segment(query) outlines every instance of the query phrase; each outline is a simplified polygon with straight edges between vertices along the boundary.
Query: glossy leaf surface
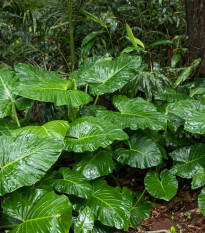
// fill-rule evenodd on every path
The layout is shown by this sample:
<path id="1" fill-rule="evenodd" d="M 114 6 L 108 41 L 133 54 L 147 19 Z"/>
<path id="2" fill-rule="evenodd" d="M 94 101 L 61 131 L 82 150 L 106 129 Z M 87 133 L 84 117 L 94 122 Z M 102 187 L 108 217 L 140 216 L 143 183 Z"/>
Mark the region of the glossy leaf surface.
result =
<path id="1" fill-rule="evenodd" d="M 86 73 L 85 71 L 80 78 L 82 80 L 86 80 L 83 82 L 90 84 L 91 88 L 90 93 L 94 95 L 100 95 L 113 92 L 123 87 L 134 75 L 134 74 L 141 63 L 141 58 L 137 56 L 132 57 L 130 56 L 123 56 L 119 57 L 114 60 L 108 60 L 96 63 L 96 64 L 89 69 L 86 69 Z"/>
<path id="2" fill-rule="evenodd" d="M 21 82 L 19 86 L 15 89 L 15 93 L 19 95 L 30 99 L 54 103 L 56 106 L 65 105 L 78 106 L 89 103 L 92 99 L 88 94 L 82 91 L 74 90 L 68 90 L 72 84 L 73 83 L 69 80 L 59 80 L 52 79 L 48 80 L 30 81 Z"/>
<path id="3" fill-rule="evenodd" d="M 89 152 L 81 154 L 76 154 L 78 155 L 74 156 L 81 160 L 74 166 L 75 171 L 80 172 L 88 179 L 94 179 L 101 176 L 107 175 L 112 172 L 112 171 L 115 167 L 114 163 L 112 159 L 113 153 L 110 151 L 95 151 L 97 152 L 93 152 L 89 153 Z"/>
<path id="4" fill-rule="evenodd" d="M 162 199 L 167 201 L 171 199 L 176 195 L 178 187 L 178 182 L 176 178 L 176 177 L 169 173 L 170 172 L 166 169 L 160 173 L 160 178 L 159 175 L 154 171 L 150 170 L 146 175 L 144 182 L 146 188 L 149 193 L 156 198 Z"/>
<path id="5" fill-rule="evenodd" d="M 187 99 L 189 100 L 182 100 L 174 103 L 170 103 L 167 108 L 167 109 L 169 112 L 174 114 L 185 119 L 192 114 L 193 111 L 198 110 L 204 108 L 200 101 L 192 99 Z"/>
<path id="6" fill-rule="evenodd" d="M 58 192 L 63 193 L 75 195 L 82 198 L 87 198 L 91 195 L 92 191 L 92 186 L 87 182 L 86 181 L 87 179 L 80 173 L 73 171 L 72 172 L 69 168 L 63 167 L 61 167 L 59 171 L 59 174 L 56 174 L 56 178 L 55 176 L 47 181 L 46 182 L 48 183 L 58 191 Z"/>
<path id="7" fill-rule="evenodd" d="M 12 115 L 13 108 L 15 107 L 15 95 L 13 95 L 13 91 L 15 88 L 17 84 L 17 79 L 14 75 L 14 72 L 10 71 L 4 71 L 0 70 L 0 118 L 6 117 L 7 116 Z"/>
<path id="8" fill-rule="evenodd" d="M 205 134 L 205 126 L 204 128 L 205 122 L 205 109 L 203 109 L 196 111 L 196 110 L 191 112 L 191 114 L 187 117 L 185 122 L 184 129 L 192 133 Z"/>
<path id="9" fill-rule="evenodd" d="M 110 121 L 116 124 L 122 128 L 123 129 L 128 127 L 132 129 L 133 130 L 140 129 L 138 128 L 144 129 L 149 128 L 155 130 L 161 130 L 165 128 L 165 118 L 161 113 L 157 112 L 157 110 L 155 106 L 147 101 L 141 98 L 134 98 L 130 99 L 125 96 L 114 96 L 113 102 L 114 106 L 121 112 L 106 111 L 102 110 L 103 111 L 97 111 L 97 117 L 100 117 Z"/>
<path id="10" fill-rule="evenodd" d="M 26 135 L 22 136 L 16 137 L 1 136 L 0 139 L 0 189 L 0 195 L 5 195 L 3 194 L 9 193 L 23 186 L 31 185 L 40 180 L 49 168 L 56 162 L 62 151 L 64 146 L 63 141 L 50 138 L 38 138 L 33 135 Z"/>
<path id="11" fill-rule="evenodd" d="M 69 200 L 66 196 L 62 195 L 57 195 L 52 191 L 48 191 L 42 188 L 28 188 L 16 191 L 3 200 L 2 205 L 3 211 L 6 215 L 19 221 L 19 225 L 9 232 L 15 233 L 42 232 L 53 232 L 66 233 L 69 231 L 72 221 L 71 222 L 72 210 L 72 206 Z"/>
<path id="12" fill-rule="evenodd" d="M 154 166 L 156 166 L 161 163 L 162 159 L 162 156 L 160 151 L 156 143 L 149 137 L 141 132 L 136 132 L 131 135 L 129 139 L 126 143 L 130 148 L 129 150 L 127 149 L 121 148 L 116 151 L 114 156 L 117 161 L 123 164 L 126 164 L 132 167 L 142 168 L 140 169 L 148 168 Z"/>
<path id="13" fill-rule="evenodd" d="M 94 217 L 92 212 L 90 208 L 88 207 L 87 207 L 83 209 L 80 213 L 75 222 L 74 228 L 74 232 L 77 233 L 90 233 L 92 231 L 94 224 Z"/>
<path id="14" fill-rule="evenodd" d="M 200 167 L 201 167 L 205 168 L 205 145 L 203 144 L 198 143 L 191 146 L 184 147 L 177 150 L 173 151 L 170 155 L 175 162 L 174 166 L 172 167 L 170 171 L 171 173 L 179 176 L 185 178 L 192 178 L 193 176 L 199 168 Z"/>
<path id="15" fill-rule="evenodd" d="M 196 189 L 200 187 L 205 185 L 205 169 L 201 167 L 200 167 L 195 174 L 192 179 L 192 181 L 191 185 L 192 189 Z"/>
<path id="16" fill-rule="evenodd" d="M 60 81 L 66 80 L 66 78 L 53 71 L 46 71 L 44 68 L 40 68 L 36 66 L 32 66 L 27 64 L 21 63 L 19 63 L 15 65 L 15 70 L 16 74 L 18 77 L 20 81 L 32 81 L 47 80 L 51 79 L 58 80 L 62 80 Z"/>
<path id="17" fill-rule="evenodd" d="M 69 127 L 69 125 L 67 121 L 59 120 L 54 120 L 56 121 L 51 121 L 41 126 L 28 126 L 24 127 L 14 130 L 10 131 L 13 136 L 18 136 L 24 134 L 33 134 L 39 137 L 45 138 L 46 137 L 50 137 L 62 139 L 65 137 Z"/>
<path id="18" fill-rule="evenodd" d="M 91 209 L 94 214 L 95 219 L 101 220 L 100 221 L 104 224 L 110 226 L 114 226 L 119 229 L 128 229 L 129 225 L 130 211 L 129 202 L 123 199 L 120 193 L 114 188 L 107 185 L 105 181 L 101 180 L 98 180 L 93 182 L 93 192 L 92 197 L 88 200 L 87 204 Z"/>
<path id="19" fill-rule="evenodd" d="M 123 140 L 128 138 L 127 134 L 125 133 L 115 125 L 111 123 L 110 122 L 99 118 L 89 117 L 84 117 L 76 120 L 75 122 L 71 123 L 70 128 L 68 132 L 68 136 L 66 138 L 66 150 L 71 151 L 79 152 L 88 151 L 94 151 L 98 149 L 100 147 L 105 147 L 110 144 L 115 140 Z"/>

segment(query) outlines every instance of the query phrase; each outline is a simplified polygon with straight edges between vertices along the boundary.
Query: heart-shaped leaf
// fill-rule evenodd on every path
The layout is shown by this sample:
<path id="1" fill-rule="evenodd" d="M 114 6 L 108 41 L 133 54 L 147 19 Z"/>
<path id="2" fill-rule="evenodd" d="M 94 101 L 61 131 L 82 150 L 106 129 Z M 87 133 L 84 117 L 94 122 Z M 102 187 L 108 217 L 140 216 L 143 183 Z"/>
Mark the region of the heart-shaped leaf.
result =
<path id="1" fill-rule="evenodd" d="M 93 182 L 93 193 L 91 197 L 88 201 L 87 204 L 91 209 L 94 214 L 95 219 L 101 220 L 100 221 L 104 224 L 110 226 L 114 226 L 119 229 L 128 229 L 129 226 L 130 212 L 129 202 L 123 199 L 121 194 L 114 188 L 107 185 L 105 181 L 101 180 L 98 180 Z"/>
<path id="2" fill-rule="evenodd" d="M 201 167 L 205 168 L 205 145 L 198 143 L 200 144 L 196 144 L 189 146 L 181 148 L 170 153 L 170 155 L 175 162 L 174 166 L 171 168 L 170 172 L 175 175 L 177 175 L 184 178 L 192 178 L 198 169 L 200 167 Z"/>
<path id="3" fill-rule="evenodd" d="M 123 129 L 128 127 L 132 129 L 133 130 L 140 129 L 138 128 L 144 129 L 149 128 L 155 130 L 163 130 L 165 127 L 165 118 L 161 113 L 157 112 L 156 107 L 152 104 L 145 100 L 141 98 L 136 98 L 130 99 L 125 96 L 114 96 L 113 102 L 115 107 L 121 112 L 106 111 L 102 110 L 98 110 L 96 116 L 110 121 L 118 125 Z"/>
<path id="4" fill-rule="evenodd" d="M 204 185 L 205 185 L 205 169 L 201 167 L 200 167 L 194 176 L 193 176 L 191 185 L 192 189 L 196 189 Z"/>
<path id="5" fill-rule="evenodd" d="M 110 144 L 115 140 L 123 140 L 128 138 L 127 134 L 125 133 L 115 125 L 111 123 L 110 122 L 99 118 L 91 117 L 84 117 L 76 120 L 75 122 L 71 123 L 70 128 L 68 132 L 68 137 L 66 137 L 66 150 L 71 151 L 79 152 L 88 151 L 94 151 L 98 149 L 100 147 L 105 147 Z"/>
<path id="6" fill-rule="evenodd" d="M 67 121 L 59 120 L 54 120 L 56 121 L 51 121 L 41 126 L 28 126 L 24 127 L 14 130 L 10 131 L 13 136 L 18 136 L 24 134 L 33 134 L 39 137 L 43 137 L 42 138 L 46 137 L 50 137 L 62 139 L 65 137 L 69 127 L 69 125 Z"/>
<path id="7" fill-rule="evenodd" d="M 94 217 L 92 212 L 90 208 L 89 207 L 85 207 L 80 213 L 75 222 L 74 231 L 76 233 L 90 233 L 92 231 L 94 224 Z"/>
<path id="8" fill-rule="evenodd" d="M 171 199 L 176 195 L 178 187 L 178 182 L 176 178 L 176 177 L 169 173 L 170 172 L 166 169 L 160 173 L 160 175 L 154 171 L 150 170 L 146 175 L 145 180 L 144 178 L 144 183 L 147 190 L 153 197 L 165 200 L 167 201 Z"/>
<path id="9" fill-rule="evenodd" d="M 57 106 L 63 105 L 78 106 L 83 105 L 88 103 L 92 100 L 91 96 L 86 93 L 82 91 L 74 90 L 68 90 L 72 85 L 72 81 L 68 80 L 44 79 L 46 80 L 28 81 L 20 82 L 20 84 L 16 87 L 15 92 L 16 94 L 30 99 L 54 103 Z"/>
<path id="10" fill-rule="evenodd" d="M 3 212 L 8 217 L 15 219 L 19 222 L 11 232 L 21 233 L 36 232 L 55 232 L 64 233 L 69 232 L 70 227 L 72 223 L 72 206 L 69 200 L 66 196 L 62 195 L 57 195 L 52 191 L 48 191 L 42 188 L 28 188 L 16 191 L 3 200 L 2 204 Z"/>
<path id="11" fill-rule="evenodd" d="M 49 138 L 38 138 L 33 135 L 24 135 L 18 137 L 0 136 L 0 141 L 0 195 L 5 195 L 3 194 L 9 193 L 23 186 L 31 185 L 41 179 L 46 172 L 57 160 L 63 150 L 64 144 L 62 140 L 60 140 Z"/>
<path id="12" fill-rule="evenodd" d="M 83 72 L 83 76 L 79 76 L 80 80 L 84 80 L 84 84 L 85 83 L 91 84 L 91 88 L 90 93 L 94 95 L 100 95 L 113 92 L 123 87 L 134 75 L 137 69 L 141 64 L 141 58 L 137 56 L 121 56 L 113 60 L 108 60 L 100 62 L 99 62 L 94 65 L 89 69 L 86 68 L 86 72 Z"/>
<path id="13" fill-rule="evenodd" d="M 140 169 L 148 168 L 154 166 L 156 166 L 161 163 L 162 159 L 162 156 L 160 151 L 157 145 L 151 138 L 139 131 L 132 134 L 129 139 L 126 143 L 130 148 L 129 150 L 127 149 L 121 148 L 116 151 L 114 156 L 117 161 L 121 163 L 126 164 L 132 167 L 142 168 Z"/>
<path id="14" fill-rule="evenodd" d="M 82 153 L 74 155 L 76 156 L 74 157 L 79 159 L 77 160 L 81 160 L 74 166 L 75 171 L 80 172 L 88 179 L 92 179 L 91 180 L 101 176 L 107 175 L 112 172 L 112 171 L 115 167 L 114 163 L 112 159 L 113 153 L 110 151 L 97 151 L 95 152 L 89 152 L 81 154 Z"/>
<path id="15" fill-rule="evenodd" d="M 44 183 L 49 184 L 53 187 L 59 192 L 61 193 L 65 193 L 75 195 L 79 197 L 86 198 L 87 198 L 91 195 L 92 191 L 92 186 L 87 182 L 85 181 L 87 180 L 81 173 L 72 171 L 68 168 L 64 167 L 62 167 L 59 169 L 59 173 L 55 173 L 54 176 L 51 177 L 51 179 L 46 179 Z"/>

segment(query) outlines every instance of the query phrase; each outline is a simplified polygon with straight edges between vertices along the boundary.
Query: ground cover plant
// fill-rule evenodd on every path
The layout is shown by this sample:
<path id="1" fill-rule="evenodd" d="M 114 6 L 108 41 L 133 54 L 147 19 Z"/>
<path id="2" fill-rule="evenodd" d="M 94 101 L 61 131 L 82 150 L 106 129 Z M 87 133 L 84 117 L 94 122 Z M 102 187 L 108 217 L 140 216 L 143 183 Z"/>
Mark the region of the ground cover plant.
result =
<path id="1" fill-rule="evenodd" d="M 140 226 L 146 218 L 150 216 L 154 203 L 152 198 L 169 201 L 176 196 L 182 182 L 191 181 L 191 189 L 198 191 L 198 203 L 201 213 L 205 216 L 205 144 L 204 140 L 205 126 L 205 84 L 203 76 L 199 74 L 197 70 L 201 62 L 201 58 L 188 65 L 183 63 L 187 58 L 185 43 L 187 38 L 182 33 L 185 25 L 179 23 L 184 20 L 182 11 L 171 13 L 169 9 L 180 9 L 181 5 L 173 1 L 168 2 L 156 1 L 142 1 L 131 6 L 123 1 L 118 6 L 116 2 L 109 8 L 106 2 L 91 9 L 85 1 L 76 2 L 72 9 L 69 0 L 70 30 L 76 29 L 76 43 L 81 42 L 79 47 L 74 46 L 73 34 L 69 32 L 70 44 L 62 49 L 66 35 L 55 35 L 52 30 L 64 27 L 69 23 L 59 21 L 50 31 L 51 23 L 47 17 L 44 21 L 46 27 L 42 29 L 40 9 L 46 8 L 42 1 L 25 4 L 13 0 L 10 6 L 7 2 L 2 9 L 16 18 L 16 24 L 11 24 L 20 29 L 20 22 L 25 23 L 23 30 L 27 32 L 29 24 L 35 25 L 34 15 L 38 19 L 36 29 L 32 28 L 32 41 L 41 39 L 43 43 L 34 45 L 43 51 L 43 65 L 39 65 L 34 61 L 38 53 L 34 50 L 27 64 L 19 59 L 11 66 L 1 63 L 0 70 L 0 171 L 1 222 L 0 231 L 25 233 L 32 232 L 76 232 L 74 233 L 87 232 L 99 233 L 114 232 Z M 117 176 L 128 168 L 134 169 L 142 182 L 143 189 L 131 189 L 119 183 Z M 115 18 L 114 14 L 121 15 L 123 11 L 138 9 L 145 17 L 138 15 L 140 24 L 136 27 L 131 26 L 132 17 L 128 15 L 121 19 Z M 91 11 L 109 9 L 106 15 L 107 20 L 101 19 Z M 60 3 L 55 13 L 50 8 L 46 10 L 58 19 L 61 8 Z M 3 61 L 10 63 L 9 54 L 2 50 Z M 59 70 L 56 61 L 66 62 L 63 70 Z M 176 39 L 172 24 L 178 24 L 176 32 L 180 34 Z M 81 20 L 90 26 L 88 31 L 82 27 Z M 69 62 L 64 53 L 64 48 L 70 52 Z M 17 48 L 27 57 L 27 50 L 23 51 L 22 47 Z M 72 14 L 78 15 L 72 22 Z M 55 61 L 51 61 L 51 53 L 55 57 Z M 56 56 L 56 50 L 60 54 L 60 58 Z M 157 21 L 156 29 L 152 24 Z M 14 59 L 20 56 L 15 53 Z M 118 32 L 119 27 L 124 29 Z M 7 36 L 4 30 L 2 35 Z M 9 27 L 10 32 L 14 29 Z M 50 61 L 52 66 L 47 65 Z"/>
<path id="2" fill-rule="evenodd" d="M 75 232 L 107 232 L 105 226 L 112 227 L 126 230 L 131 226 L 137 226 L 142 223 L 142 219 L 148 217 L 153 204 L 144 199 L 145 191 L 154 197 L 168 201 L 176 195 L 178 187 L 177 176 L 187 179 L 192 178 L 192 189 L 200 188 L 205 184 L 204 175 L 205 166 L 203 137 L 204 131 L 204 120 L 203 87 L 199 88 L 192 85 L 187 88 L 180 89 L 181 76 L 173 83 L 167 80 L 169 86 L 162 91 L 153 93 L 154 99 L 151 103 L 144 98 L 134 96 L 130 98 L 120 91 L 127 84 L 127 92 L 135 79 L 139 77 L 138 71 L 142 65 L 142 58 L 138 56 L 123 55 L 114 59 L 103 57 L 88 58 L 79 68 L 70 75 L 69 80 L 55 72 L 24 64 L 16 64 L 13 72 L 7 68 L 1 69 L 0 77 L 1 83 L 1 147 L 0 194 L 4 197 L 2 201 L 2 229 L 12 229 L 11 232 L 42 232 L 68 232 L 71 226 Z M 125 187 L 113 187 L 107 184 L 105 177 L 124 165 L 147 170 L 144 180 L 145 189 L 143 193 L 137 193 Z M 56 113 L 52 120 L 42 125 L 35 124 L 28 125 L 27 115 L 30 109 L 44 102 L 51 102 Z M 198 204 L 204 214 L 204 190 L 201 191 Z M 61 158 L 74 159 L 74 166 L 65 164 Z M 192 66 L 185 69 L 186 72 L 193 69 L 200 61 L 196 61 Z M 100 104 L 103 99 L 113 103 L 106 106 Z M 23 116 L 19 121 L 17 111 L 22 111 Z M 170 158 L 174 164 L 169 168 Z M 66 119 L 57 119 L 59 114 Z M 7 116 L 11 116 L 15 121 L 9 120 Z M 151 81 L 154 74 L 150 72 Z M 171 88 L 176 85 L 176 89 Z"/>

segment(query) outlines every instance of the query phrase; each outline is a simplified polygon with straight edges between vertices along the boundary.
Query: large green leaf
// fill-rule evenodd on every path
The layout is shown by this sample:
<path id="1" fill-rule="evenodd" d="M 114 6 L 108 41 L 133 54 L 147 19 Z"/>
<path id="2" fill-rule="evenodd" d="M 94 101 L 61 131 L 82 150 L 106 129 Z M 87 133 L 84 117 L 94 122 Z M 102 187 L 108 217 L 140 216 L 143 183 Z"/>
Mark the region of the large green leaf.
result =
<path id="1" fill-rule="evenodd" d="M 30 99 L 48 102 L 53 102 L 56 106 L 65 105 L 78 106 L 89 103 L 92 99 L 88 94 L 82 91 L 76 90 L 68 90 L 71 86 L 72 85 L 72 81 L 68 80 L 63 80 L 47 79 L 49 80 L 44 79 L 46 80 L 30 81 L 26 81 L 22 82 L 16 87 L 15 92 L 15 93 L 19 95 Z"/>
<path id="2" fill-rule="evenodd" d="M 14 75 L 14 72 L 12 71 L 2 71 L 1 69 L 0 74 L 0 118 L 6 117 L 7 116 L 12 115 L 12 111 L 14 111 L 15 105 L 15 95 L 13 95 L 13 91 L 15 88 L 17 84 L 17 79 Z"/>
<path id="3" fill-rule="evenodd" d="M 107 185 L 105 181 L 101 180 L 98 180 L 93 182 L 93 193 L 90 199 L 88 200 L 87 204 L 91 209 L 94 214 L 95 219 L 101 220 L 100 221 L 104 224 L 110 226 L 114 226 L 119 229 L 128 229 L 129 225 L 130 213 L 129 201 L 123 199 L 122 195 L 114 188 Z"/>
<path id="4" fill-rule="evenodd" d="M 24 127 L 14 130 L 10 131 L 13 136 L 18 136 L 24 134 L 33 134 L 39 137 L 50 137 L 62 139 L 65 137 L 69 127 L 69 125 L 67 121 L 59 120 L 54 120 L 56 121 L 51 121 L 41 126 L 28 126 Z"/>
<path id="5" fill-rule="evenodd" d="M 103 118 L 112 122 L 118 125 L 123 129 L 128 127 L 132 129 L 133 130 L 140 129 L 138 128 L 144 129 L 149 128 L 155 130 L 163 130 L 165 127 L 165 118 L 162 114 L 158 112 L 155 106 L 147 101 L 141 98 L 134 98 L 130 99 L 125 96 L 114 96 L 113 102 L 115 107 L 121 112 L 117 112 L 100 110 L 97 111 L 97 117 Z"/>
<path id="6" fill-rule="evenodd" d="M 72 171 L 70 169 L 65 167 L 61 167 L 59 170 L 59 173 L 55 173 L 55 175 L 50 179 L 45 180 L 44 184 L 45 183 L 49 184 L 53 187 L 59 192 L 62 193 L 70 194 L 78 196 L 78 197 L 87 198 L 91 195 L 92 191 L 92 186 L 87 182 L 85 181 L 87 180 L 82 174 L 78 172 Z"/>
<path id="7" fill-rule="evenodd" d="M 43 68 L 40 68 L 36 66 L 32 66 L 27 64 L 21 63 L 19 63 L 15 65 L 15 70 L 16 74 L 18 77 L 20 81 L 33 81 L 46 80 L 53 79 L 58 80 L 62 80 L 60 81 L 66 80 L 66 78 L 53 71 L 47 71 Z"/>
<path id="8" fill-rule="evenodd" d="M 90 233 L 92 231 L 94 224 L 94 217 L 92 212 L 90 208 L 89 207 L 85 207 L 80 213 L 75 222 L 74 231 L 76 233 Z"/>
<path id="9" fill-rule="evenodd" d="M 69 231 L 72 221 L 72 206 L 69 200 L 66 196 L 62 195 L 56 195 L 53 191 L 49 191 L 43 188 L 28 188 L 16 191 L 3 200 L 2 204 L 3 212 L 8 217 L 16 219 L 19 223 L 15 228 L 9 232 L 22 233 L 36 232 L 66 233 Z"/>
<path id="10" fill-rule="evenodd" d="M 76 154 L 75 159 L 76 157 L 81 160 L 76 164 L 75 164 L 74 168 L 77 172 L 81 172 L 86 178 L 90 179 L 94 179 L 98 177 L 106 175 L 112 172 L 112 171 L 115 167 L 112 157 L 113 153 L 110 151 L 98 151 L 94 152 L 91 152 Z"/>
<path id="11" fill-rule="evenodd" d="M 102 61 L 105 58 L 101 56 L 95 56 L 90 58 L 85 59 L 85 60 L 81 66 L 76 70 L 72 72 L 69 78 L 71 79 L 75 79 L 77 86 L 81 86 L 86 84 L 88 82 L 82 77 L 84 77 L 84 73 L 86 73 L 86 71 L 92 67 L 97 63 Z"/>
<path id="12" fill-rule="evenodd" d="M 146 175 L 144 182 L 146 188 L 149 193 L 156 198 L 162 199 L 167 201 L 171 199 L 176 195 L 178 187 L 178 182 L 176 178 L 176 177 L 169 173 L 170 172 L 166 169 L 160 173 L 160 177 L 159 174 L 157 172 L 150 170 Z"/>
<path id="13" fill-rule="evenodd" d="M 192 112 L 196 110 L 203 109 L 204 107 L 201 103 L 200 101 L 192 99 L 187 99 L 189 100 L 182 100 L 174 103 L 170 103 L 167 107 L 167 109 L 169 112 L 174 114 L 185 119 L 192 114 Z"/>
<path id="14" fill-rule="evenodd" d="M 192 181 L 191 185 L 192 189 L 196 189 L 200 187 L 205 185 L 205 169 L 201 167 L 200 167 L 195 174 L 192 179 Z"/>
<path id="15" fill-rule="evenodd" d="M 68 132 L 68 137 L 66 137 L 66 150 L 71 151 L 79 152 L 88 151 L 94 151 L 98 149 L 100 147 L 105 147 L 110 144 L 115 140 L 123 140 L 128 138 L 127 134 L 125 133 L 115 125 L 111 123 L 110 122 L 99 118 L 91 117 L 84 117 L 76 120 L 75 122 L 71 123 L 70 128 Z"/>
<path id="16" fill-rule="evenodd" d="M 185 122 L 184 129 L 192 133 L 205 134 L 205 109 L 203 109 L 199 110 L 191 111 L 191 114 L 188 116 L 187 117 Z"/>
<path id="17" fill-rule="evenodd" d="M 174 151 L 171 153 L 170 154 L 175 163 L 173 167 L 172 167 L 170 171 L 171 173 L 179 176 L 185 178 L 192 178 L 193 176 L 199 168 L 200 167 L 201 167 L 205 168 L 205 145 L 203 144 L 198 143 L 190 146 L 184 147 Z"/>
<path id="18" fill-rule="evenodd" d="M 86 68 L 86 70 L 79 78 L 85 82 L 86 83 L 91 84 L 91 88 L 90 93 L 94 95 L 100 95 L 113 92 L 123 87 L 134 75 L 134 74 L 141 63 L 141 58 L 137 56 L 122 56 L 120 57 L 119 57 L 114 60 L 108 60 L 100 62 L 99 62 L 94 65 L 89 69 Z"/>
<path id="19" fill-rule="evenodd" d="M 130 148 L 129 150 L 127 149 L 122 148 L 118 149 L 115 153 L 115 158 L 118 162 L 129 165 L 129 166 L 133 167 L 142 168 L 140 169 L 148 168 L 154 166 L 156 166 L 161 163 L 162 159 L 162 156 L 160 151 L 156 143 L 149 137 L 143 133 L 141 132 L 134 132 L 126 143 Z"/>
<path id="20" fill-rule="evenodd" d="M 205 187 L 204 187 L 201 192 L 198 198 L 198 204 L 200 208 L 202 213 L 203 213 L 204 216 L 205 214 Z"/>
<path id="21" fill-rule="evenodd" d="M 62 140 L 60 140 L 49 138 L 38 138 L 33 135 L 24 135 L 22 136 L 16 137 L 0 136 L 0 141 L 0 195 L 5 195 L 3 194 L 9 193 L 23 186 L 31 185 L 41 179 L 46 172 L 56 161 L 60 155 L 64 145 Z"/>

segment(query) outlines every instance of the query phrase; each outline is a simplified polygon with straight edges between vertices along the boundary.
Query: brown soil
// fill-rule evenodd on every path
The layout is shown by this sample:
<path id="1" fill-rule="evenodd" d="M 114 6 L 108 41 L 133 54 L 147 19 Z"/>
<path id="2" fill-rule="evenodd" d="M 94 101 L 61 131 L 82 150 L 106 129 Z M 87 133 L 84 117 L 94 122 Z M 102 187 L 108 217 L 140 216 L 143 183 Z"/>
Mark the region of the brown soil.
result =
<path id="1" fill-rule="evenodd" d="M 145 219 L 143 224 L 139 227 L 135 228 L 123 233 L 133 233 L 137 232 L 146 233 L 166 233 L 170 232 L 175 233 L 205 233 L 205 218 L 199 210 L 197 200 L 198 196 L 201 191 L 200 189 L 196 190 L 191 190 L 189 181 L 184 180 L 179 180 L 179 187 L 181 187 L 177 194 L 173 199 L 168 202 L 162 200 L 156 199 L 148 195 L 150 201 L 156 203 L 156 206 L 152 209 L 152 213 L 150 218 Z M 126 186 L 126 187 L 136 191 L 143 191 L 143 177 L 147 171 L 137 169 L 127 168 L 122 172 L 121 170 L 117 178 L 121 186 Z M 121 233 L 124 231 L 118 231 L 114 233 Z"/>

